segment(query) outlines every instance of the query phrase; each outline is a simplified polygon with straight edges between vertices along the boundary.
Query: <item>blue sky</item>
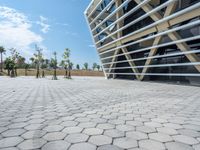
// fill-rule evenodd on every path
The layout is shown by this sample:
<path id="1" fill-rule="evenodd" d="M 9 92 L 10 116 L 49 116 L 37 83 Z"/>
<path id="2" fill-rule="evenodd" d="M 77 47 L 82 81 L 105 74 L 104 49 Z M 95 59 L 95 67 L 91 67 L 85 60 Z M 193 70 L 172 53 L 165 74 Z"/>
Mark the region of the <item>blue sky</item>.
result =
<path id="1" fill-rule="evenodd" d="M 0 44 L 8 48 L 14 47 L 24 56 L 28 59 L 34 52 L 34 45 L 37 44 L 44 49 L 43 52 L 46 57 L 49 58 L 52 56 L 53 51 L 57 51 L 59 59 L 61 59 L 62 54 L 65 48 L 71 48 L 71 59 L 74 64 L 82 64 L 88 62 L 90 65 L 95 62 L 99 63 L 99 59 L 96 51 L 93 44 L 84 16 L 84 11 L 90 2 L 92 0 L 0 0 Z"/>

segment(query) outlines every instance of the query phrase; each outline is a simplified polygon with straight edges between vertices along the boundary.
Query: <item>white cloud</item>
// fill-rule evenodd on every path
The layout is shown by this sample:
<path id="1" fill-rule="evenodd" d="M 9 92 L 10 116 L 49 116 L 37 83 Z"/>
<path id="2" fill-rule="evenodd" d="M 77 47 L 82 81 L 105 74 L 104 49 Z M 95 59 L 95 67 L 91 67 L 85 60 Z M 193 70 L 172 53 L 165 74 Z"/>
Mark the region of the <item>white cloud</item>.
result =
<path id="1" fill-rule="evenodd" d="M 75 32 L 71 32 L 67 31 L 65 33 L 70 36 L 72 36 L 78 38 L 81 36 L 77 33 Z"/>
<path id="2" fill-rule="evenodd" d="M 2 45 L 7 48 L 11 48 L 12 47 L 18 49 L 19 52 L 27 56 L 33 55 L 32 54 L 31 45 L 37 43 L 41 44 L 43 40 L 43 38 L 38 34 L 37 34 L 31 30 L 32 25 L 26 16 L 22 13 L 14 9 L 8 7 L 0 6 L 0 45 Z"/>
<path id="3" fill-rule="evenodd" d="M 95 48 L 95 45 L 92 44 L 87 46 L 90 46 L 88 47 Z"/>
<path id="4" fill-rule="evenodd" d="M 50 25 L 48 24 L 47 23 L 48 19 L 42 16 L 40 16 L 40 21 L 37 21 L 37 25 L 38 24 L 42 27 L 41 30 L 43 33 L 47 33 L 50 29 Z"/>

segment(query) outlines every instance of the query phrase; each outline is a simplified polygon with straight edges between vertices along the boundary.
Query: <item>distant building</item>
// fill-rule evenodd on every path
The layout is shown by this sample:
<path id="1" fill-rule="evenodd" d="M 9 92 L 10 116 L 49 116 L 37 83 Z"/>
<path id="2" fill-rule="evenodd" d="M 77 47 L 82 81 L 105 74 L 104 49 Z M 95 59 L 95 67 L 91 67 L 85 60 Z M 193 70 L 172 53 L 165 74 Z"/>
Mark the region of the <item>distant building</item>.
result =
<path id="1" fill-rule="evenodd" d="M 85 11 L 85 15 L 98 52 L 101 60 L 106 78 L 121 78 L 151 81 L 169 81 L 193 84 L 200 84 L 200 0 L 93 0 Z"/>

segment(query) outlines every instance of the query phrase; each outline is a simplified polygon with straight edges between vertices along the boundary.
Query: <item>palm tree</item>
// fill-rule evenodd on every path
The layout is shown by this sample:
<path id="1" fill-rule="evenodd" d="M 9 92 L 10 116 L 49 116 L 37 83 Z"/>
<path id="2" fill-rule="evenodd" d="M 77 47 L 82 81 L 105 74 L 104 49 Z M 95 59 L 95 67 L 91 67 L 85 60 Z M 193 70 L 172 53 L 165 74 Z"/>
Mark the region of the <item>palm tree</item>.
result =
<path id="1" fill-rule="evenodd" d="M 88 70 L 88 63 L 86 63 L 88 62 L 84 63 L 84 69 L 87 70 Z"/>
<path id="2" fill-rule="evenodd" d="M 45 59 L 45 64 L 47 69 L 49 66 L 50 60 L 49 59 Z"/>
<path id="3" fill-rule="evenodd" d="M 100 65 L 97 65 L 98 72 L 100 69 Z"/>
<path id="4" fill-rule="evenodd" d="M 35 54 L 34 55 L 34 62 L 36 65 L 36 78 L 39 78 L 40 77 L 40 73 L 41 61 L 43 57 L 42 53 L 42 49 L 40 48 L 36 45 L 35 44 L 35 49 L 37 53 Z"/>
<path id="5" fill-rule="evenodd" d="M 17 76 L 17 64 L 16 66 L 17 62 L 18 59 L 19 55 L 19 54 L 15 48 L 11 48 L 10 50 L 11 56 L 11 58 L 14 64 L 11 71 L 11 77 L 13 77 Z"/>
<path id="6" fill-rule="evenodd" d="M 70 69 L 71 71 L 70 64 L 70 49 L 68 48 L 66 48 L 63 55 L 63 63 L 65 70 L 65 78 L 71 78 L 71 76 Z"/>
<path id="7" fill-rule="evenodd" d="M 25 68 L 24 66 L 25 70 L 25 76 L 29 75 L 27 74 L 28 68 L 31 66 L 29 64 L 25 64 Z"/>
<path id="8" fill-rule="evenodd" d="M 54 56 L 55 57 L 51 59 L 51 62 L 53 66 L 54 70 L 54 74 L 52 79 L 55 80 L 57 80 L 57 71 L 56 73 L 57 65 L 57 53 L 55 52 L 53 54 Z"/>
<path id="9" fill-rule="evenodd" d="M 93 63 L 93 67 L 92 67 L 94 71 L 97 67 L 97 63 Z"/>
<path id="10" fill-rule="evenodd" d="M 14 62 L 11 57 L 10 57 L 6 58 L 6 59 L 4 63 L 5 63 L 5 70 L 6 68 L 8 72 L 8 76 L 11 76 L 11 70 L 13 70 L 15 64 L 14 63 Z"/>
<path id="11" fill-rule="evenodd" d="M 2 46 L 0 46 L 0 50 L 1 58 L 1 64 L 0 71 L 3 72 L 3 53 L 7 52 L 6 51 L 4 47 Z"/>
<path id="12" fill-rule="evenodd" d="M 41 61 L 41 65 L 42 73 L 42 78 L 45 78 L 45 74 L 44 70 L 45 66 L 44 63 L 45 61 L 42 57 Z"/>
<path id="13" fill-rule="evenodd" d="M 76 66 L 77 71 L 78 70 L 80 70 L 80 67 L 78 63 Z"/>

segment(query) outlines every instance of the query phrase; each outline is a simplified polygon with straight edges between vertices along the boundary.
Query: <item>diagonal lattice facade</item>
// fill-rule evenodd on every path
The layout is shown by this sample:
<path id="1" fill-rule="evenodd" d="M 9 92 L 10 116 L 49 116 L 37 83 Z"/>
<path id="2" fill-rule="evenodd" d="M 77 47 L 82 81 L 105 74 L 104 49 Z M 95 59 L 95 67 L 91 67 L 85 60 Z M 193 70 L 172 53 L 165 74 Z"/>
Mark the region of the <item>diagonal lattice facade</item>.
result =
<path id="1" fill-rule="evenodd" d="M 192 82 L 200 82 L 200 0 L 93 0 L 85 12 L 85 15 L 98 52 L 102 63 L 105 75 L 108 78 L 128 78 L 142 80 L 163 80 L 185 82 L 191 83 Z"/>

